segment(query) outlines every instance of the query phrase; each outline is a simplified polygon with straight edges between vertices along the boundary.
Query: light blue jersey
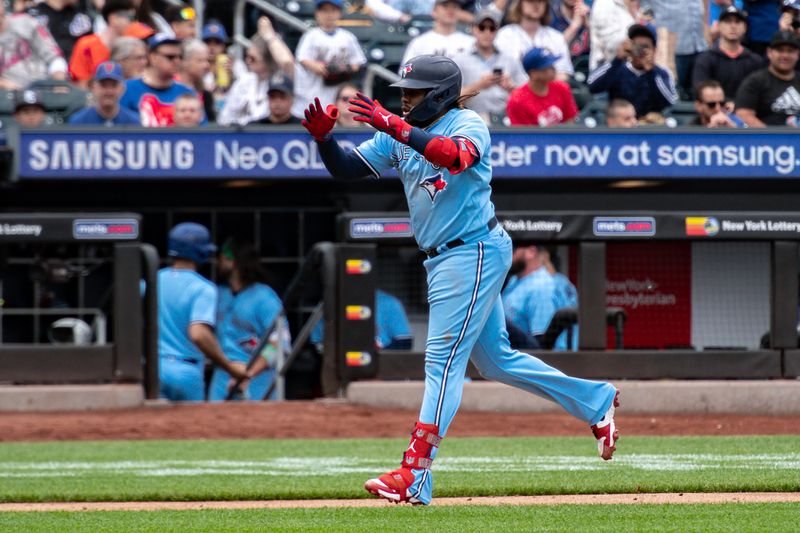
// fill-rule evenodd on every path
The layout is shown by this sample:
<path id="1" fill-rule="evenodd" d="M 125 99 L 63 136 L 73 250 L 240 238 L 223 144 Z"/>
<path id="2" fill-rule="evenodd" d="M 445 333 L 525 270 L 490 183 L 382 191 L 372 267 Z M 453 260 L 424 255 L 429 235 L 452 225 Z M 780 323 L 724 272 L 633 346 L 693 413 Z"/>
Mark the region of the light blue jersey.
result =
<path id="1" fill-rule="evenodd" d="M 189 338 L 189 325 L 196 323 L 207 324 L 213 328 L 216 323 L 217 293 L 215 285 L 196 272 L 186 269 L 164 268 L 158 274 L 159 347 L 161 392 L 162 397 L 178 401 L 200 401 L 204 399 L 204 388 L 203 373 L 205 356 Z"/>
<path id="2" fill-rule="evenodd" d="M 509 321 L 522 331 L 531 335 L 539 335 L 544 334 L 557 308 L 556 284 L 553 277 L 546 268 L 542 267 L 521 278 L 512 277 L 503 291 L 502 296 L 504 311 Z"/>
<path id="3" fill-rule="evenodd" d="M 221 347 L 229 360 L 247 363 L 250 359 L 253 352 L 282 308 L 282 303 L 275 291 L 265 284 L 255 283 L 234 295 L 228 286 L 219 286 L 218 331 Z M 223 400 L 227 397 L 230 375 L 219 367 L 214 369 L 208 398 L 213 401 Z M 274 377 L 274 370 L 268 370 L 251 380 L 248 389 L 247 398 L 261 400 Z"/>
<path id="4" fill-rule="evenodd" d="M 489 160 L 490 138 L 486 123 L 474 111 L 453 109 L 425 130 L 431 134 L 462 137 L 471 141 L 479 152 L 479 160 L 471 167 L 456 175 L 452 175 L 448 170 L 431 163 L 411 148 L 380 132 L 371 139 L 361 144 L 356 151 L 376 176 L 392 168 L 397 169 L 403 183 L 410 213 L 413 233 L 421 249 L 433 248 L 460 238 L 467 243 L 474 242 L 486 236 L 487 224 L 494 216 L 494 208 L 490 198 L 491 166 Z"/>
<path id="5" fill-rule="evenodd" d="M 387 347 L 397 340 L 411 339 L 412 335 L 408 319 L 404 308 L 399 299 L 381 290 L 376 290 L 376 314 L 375 318 L 376 326 L 376 343 L 379 348 Z"/>
<path id="6" fill-rule="evenodd" d="M 425 392 L 419 416 L 419 423 L 436 425 L 440 436 L 445 436 L 460 403 L 467 364 L 470 359 L 485 378 L 508 384 L 557 402 L 573 415 L 593 425 L 600 420 L 613 401 L 616 391 L 610 384 L 573 378 L 547 365 L 538 359 L 510 348 L 500 292 L 512 259 L 512 242 L 502 225 L 489 223 L 495 216 L 491 195 L 490 137 L 485 124 L 474 111 L 452 109 L 425 130 L 433 134 L 465 138 L 473 143 L 480 154 L 471 167 L 456 175 L 425 160 L 422 155 L 380 132 L 355 150 L 376 176 L 392 167 L 396 168 L 405 189 L 415 237 L 421 249 L 437 248 L 424 263 L 427 274 L 429 322 L 425 354 Z M 433 474 L 428 468 L 412 468 L 413 481 L 406 491 L 410 497 L 427 504 L 432 498 Z M 545 271 L 550 286 L 548 322 L 555 308 L 553 278 Z M 433 447 L 429 457 L 434 460 L 440 448 Z M 459 239 L 463 242 L 453 246 L 446 244 Z"/>

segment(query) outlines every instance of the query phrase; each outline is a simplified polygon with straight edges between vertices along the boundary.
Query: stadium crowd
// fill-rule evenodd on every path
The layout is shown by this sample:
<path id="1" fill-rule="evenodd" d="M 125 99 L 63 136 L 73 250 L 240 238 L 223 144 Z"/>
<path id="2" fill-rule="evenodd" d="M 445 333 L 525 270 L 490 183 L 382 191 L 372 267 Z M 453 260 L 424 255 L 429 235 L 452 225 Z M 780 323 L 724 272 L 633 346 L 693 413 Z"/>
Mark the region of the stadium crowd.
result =
<path id="1" fill-rule="evenodd" d="M 345 108 L 347 96 L 358 90 L 369 58 L 364 44 L 343 20 L 356 12 L 404 32 L 415 19 L 429 22 L 408 43 L 399 65 L 419 54 L 431 53 L 451 56 L 463 70 L 463 95 L 474 95 L 464 103 L 495 126 L 550 126 L 574 124 L 632 127 L 641 124 L 694 125 L 704 127 L 798 126 L 800 111 L 800 0 L 495 0 L 489 4 L 474 0 L 371 0 L 343 4 L 341 0 L 303 0 L 316 23 L 291 48 L 268 16 L 253 16 L 255 32 L 240 61 L 232 51 L 231 24 L 209 18 L 198 32 L 196 9 L 177 0 L 161 3 L 157 0 L 0 0 L 0 87 L 11 104 L 6 111 L 23 127 L 53 123 L 48 103 L 50 92 L 68 93 L 78 104 L 60 119 L 71 124 L 119 126 L 132 123 L 150 127 L 265 124 L 296 124 L 313 98 Z M 209 16 L 220 11 L 209 1 Z"/>

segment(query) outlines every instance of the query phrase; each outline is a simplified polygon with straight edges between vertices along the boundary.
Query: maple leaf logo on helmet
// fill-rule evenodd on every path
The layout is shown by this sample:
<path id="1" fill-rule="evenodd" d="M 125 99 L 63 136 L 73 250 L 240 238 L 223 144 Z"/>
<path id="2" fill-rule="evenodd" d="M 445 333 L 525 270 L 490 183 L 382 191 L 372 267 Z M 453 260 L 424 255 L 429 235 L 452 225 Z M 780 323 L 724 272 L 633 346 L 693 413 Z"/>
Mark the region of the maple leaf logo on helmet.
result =
<path id="1" fill-rule="evenodd" d="M 400 74 L 402 78 L 404 78 L 413 71 L 413 64 L 409 63 L 402 67 Z"/>

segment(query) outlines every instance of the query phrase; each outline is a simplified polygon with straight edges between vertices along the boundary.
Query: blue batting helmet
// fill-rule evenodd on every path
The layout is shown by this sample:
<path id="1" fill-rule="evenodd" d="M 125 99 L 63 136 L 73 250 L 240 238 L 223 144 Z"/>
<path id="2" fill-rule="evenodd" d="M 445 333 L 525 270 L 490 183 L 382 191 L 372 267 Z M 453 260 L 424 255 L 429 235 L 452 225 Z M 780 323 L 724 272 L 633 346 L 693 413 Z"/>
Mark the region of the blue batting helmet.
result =
<path id="1" fill-rule="evenodd" d="M 421 102 L 414 107 L 405 118 L 410 122 L 424 123 L 434 118 L 457 101 L 460 96 L 462 81 L 461 71 L 455 62 L 445 56 L 427 55 L 421 55 L 411 59 L 401 67 L 400 72 L 402 79 L 390 86 L 395 87 L 413 89 L 428 89 L 429 91 Z"/>
<path id="2" fill-rule="evenodd" d="M 208 259 L 210 255 L 217 251 L 217 247 L 211 242 L 209 230 L 204 226 L 197 223 L 187 222 L 178 224 L 170 230 L 168 240 L 168 255 L 171 257 L 177 257 L 191 260 L 199 266 L 205 263 Z"/>

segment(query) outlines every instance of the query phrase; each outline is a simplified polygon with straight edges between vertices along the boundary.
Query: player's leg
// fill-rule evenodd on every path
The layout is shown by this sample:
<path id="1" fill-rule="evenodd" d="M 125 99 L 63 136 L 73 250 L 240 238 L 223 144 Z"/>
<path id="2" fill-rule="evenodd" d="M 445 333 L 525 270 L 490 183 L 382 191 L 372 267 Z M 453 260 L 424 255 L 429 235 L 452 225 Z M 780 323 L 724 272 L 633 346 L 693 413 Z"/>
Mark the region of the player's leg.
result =
<path id="1" fill-rule="evenodd" d="M 472 357 L 473 362 L 485 378 L 517 387 L 557 403 L 574 416 L 591 424 L 599 422 L 612 404 L 617 390 L 611 384 L 569 376 L 545 363 L 538 358 L 511 348 L 506 334 L 502 303 L 499 295 L 473 350 Z"/>
<path id="2" fill-rule="evenodd" d="M 419 420 L 413 431 L 410 445 L 404 456 L 403 465 L 400 469 L 367 482 L 366 487 L 372 493 L 395 501 L 430 502 L 432 490 L 432 478 L 429 467 L 436 455 L 440 438 L 445 435 L 461 401 L 465 370 L 473 346 L 491 310 L 495 295 L 492 288 L 505 276 L 506 267 L 496 254 L 487 254 L 483 242 L 456 248 L 437 258 L 427 261 L 430 312 L 428 338 L 426 346 L 426 377 L 424 397 Z M 426 465 L 421 468 L 410 468 L 419 464 Z"/>

